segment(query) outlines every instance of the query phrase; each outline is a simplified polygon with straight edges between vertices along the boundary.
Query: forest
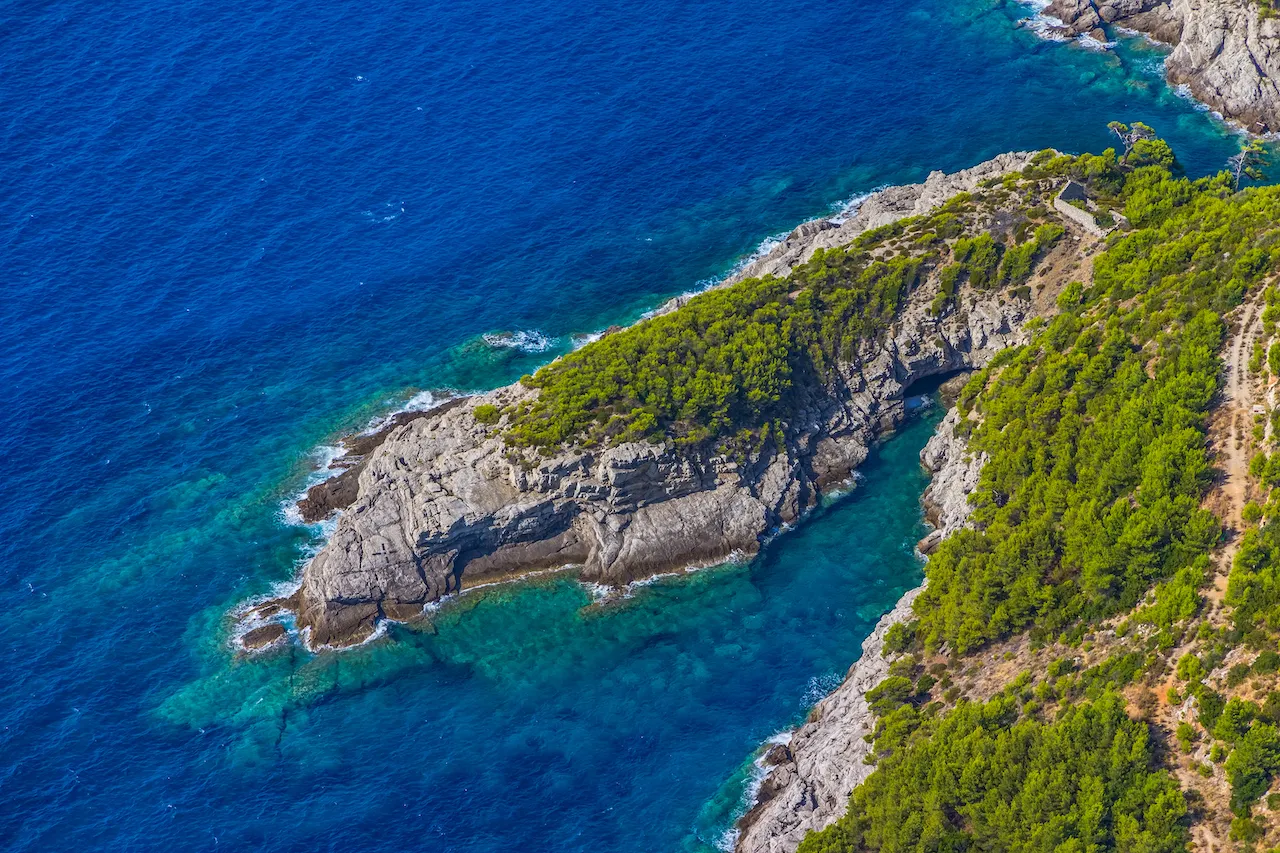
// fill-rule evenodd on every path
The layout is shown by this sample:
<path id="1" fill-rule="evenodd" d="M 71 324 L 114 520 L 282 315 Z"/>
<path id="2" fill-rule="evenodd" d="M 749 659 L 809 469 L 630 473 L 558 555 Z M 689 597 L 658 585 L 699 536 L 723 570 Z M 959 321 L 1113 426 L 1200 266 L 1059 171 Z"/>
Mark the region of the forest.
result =
<path id="1" fill-rule="evenodd" d="M 885 652 L 900 655 L 892 676 L 867 696 L 877 716 L 874 774 L 854 793 L 846 818 L 805 840 L 803 851 L 922 850 L 1164 851 L 1185 849 L 1190 810 L 1141 712 L 1131 715 L 1122 691 L 1161 676 L 1175 647 L 1182 649 L 1167 701 L 1190 702 L 1195 714 L 1178 725 L 1175 741 L 1184 754 L 1213 745 L 1197 772 L 1222 775 L 1231 788 L 1232 837 L 1249 845 L 1264 833 L 1255 807 L 1280 772 L 1280 690 L 1248 700 L 1210 685 L 1233 649 L 1246 647 L 1257 661 L 1230 667 L 1233 682 L 1280 673 L 1280 494 L 1253 505 L 1225 593 L 1233 624 L 1186 628 L 1199 615 L 1224 527 L 1205 502 L 1216 475 L 1206 429 L 1219 392 L 1227 313 L 1263 288 L 1280 263 L 1280 187 L 1238 188 L 1233 174 L 1187 179 L 1164 141 L 1144 136 L 1123 153 L 1073 156 L 1044 150 L 1023 170 L 933 211 L 863 234 L 848 246 L 820 251 L 785 277 L 751 278 L 711 290 L 557 360 L 521 381 L 539 393 L 520 404 L 477 412 L 517 453 L 630 441 L 665 441 L 723 452 L 764 453 L 787 436 L 793 411 L 842 364 L 858 360 L 888 330 L 907 296 L 924 287 L 935 317 L 957 309 L 966 291 L 1000 289 L 1002 298 L 1027 298 L 1036 268 L 1065 232 L 1045 206 L 1045 190 L 1069 177 L 1084 184 L 1106 222 L 1119 223 L 1092 256 L 1092 272 L 1062 289 L 1051 317 L 1032 321 L 1030 343 L 1000 353 L 970 379 L 960 395 L 958 432 L 985 461 L 972 504 L 971 525 L 945 539 L 926 565 L 927 589 L 915 600 L 913 620 L 888 632 Z M 1089 668 L 1058 660 L 1044 673 L 1026 673 L 989 702 L 960 698 L 950 676 L 992 644 L 1026 633 L 1032 648 L 1078 648 L 1102 626 L 1130 644 Z M 1280 483 L 1280 452 L 1262 452 L 1249 468 L 1267 493 Z M 1254 348 L 1251 370 L 1280 369 L 1280 344 Z M 1280 297 L 1266 289 L 1269 329 L 1280 319 Z"/>
<path id="2" fill-rule="evenodd" d="M 1159 768 L 1146 724 L 1126 716 L 1122 701 L 1113 695 L 1068 707 L 1052 722 L 1021 713 L 1017 693 L 1012 689 L 986 703 L 964 703 L 946 715 L 932 719 L 893 746 L 869 779 L 854 791 L 848 814 L 822 832 L 808 834 L 797 853 L 842 853 L 855 850 L 906 851 L 1014 850 L 1032 853 L 1083 853 L 1100 849 L 1159 853 L 1184 849 L 1186 837 L 1184 797 L 1172 777 Z"/>
<path id="3" fill-rule="evenodd" d="M 927 589 L 915 600 L 913 621 L 890 632 L 885 650 L 904 661 L 950 659 L 929 669 L 942 678 L 990 644 L 1026 631 L 1033 647 L 1077 648 L 1104 623 L 1136 646 L 1080 673 L 1068 663 L 1024 675 L 989 703 L 927 701 L 935 674 L 890 677 L 868 696 L 879 719 L 875 735 L 876 772 L 855 791 L 844 819 L 805 840 L 801 851 L 1010 850 L 1185 850 L 1189 803 L 1148 736 L 1147 711 L 1128 714 L 1120 689 L 1161 673 L 1165 653 L 1190 647 L 1178 661 L 1168 702 L 1190 701 L 1195 713 L 1177 726 L 1175 749 L 1207 751 L 1208 760 L 1189 762 L 1202 775 L 1221 774 L 1231 789 L 1231 839 L 1250 849 L 1266 830 L 1256 806 L 1280 770 L 1280 690 L 1254 702 L 1229 688 L 1271 684 L 1280 661 L 1280 492 L 1280 454 L 1256 456 L 1250 469 L 1271 498 L 1245 508 L 1248 522 L 1225 593 L 1231 623 L 1187 633 L 1186 624 L 1203 609 L 1210 554 L 1222 540 L 1221 522 L 1203 506 L 1215 474 L 1207 440 L 1208 419 L 1219 392 L 1226 313 L 1261 289 L 1280 263 L 1280 188 L 1237 189 L 1229 173 L 1193 181 L 1179 175 L 1164 143 L 1152 140 L 1127 161 L 1114 155 L 1069 157 L 1043 152 L 1022 175 L 1026 180 L 1069 174 L 1128 220 L 1095 255 L 1091 282 L 1069 285 L 1028 345 L 1002 353 L 967 383 L 958 402 L 970 452 L 987 455 L 979 486 L 971 497 L 973 526 L 945 539 L 926 565 Z M 1265 290 L 1270 329 L 1280 317 L 1280 298 Z M 1209 678 L 1240 654 L 1218 690 Z M 1266 809 L 1280 806 L 1280 795 L 1270 794 Z M 1253 369 L 1265 369 L 1265 348 Z"/>

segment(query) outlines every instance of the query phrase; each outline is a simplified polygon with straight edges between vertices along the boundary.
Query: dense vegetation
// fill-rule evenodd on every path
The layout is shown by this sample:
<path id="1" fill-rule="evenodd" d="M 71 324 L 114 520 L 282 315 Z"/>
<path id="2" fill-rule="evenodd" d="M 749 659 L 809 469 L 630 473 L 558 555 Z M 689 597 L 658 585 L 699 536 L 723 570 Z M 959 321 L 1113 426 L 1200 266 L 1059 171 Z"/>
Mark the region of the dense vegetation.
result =
<path id="1" fill-rule="evenodd" d="M 892 319 L 904 294 L 916 281 L 923 260 L 904 256 L 881 260 L 852 247 L 822 252 L 785 280 L 771 277 L 750 280 L 699 295 L 683 307 L 608 336 L 539 370 L 524 383 L 541 390 L 536 403 L 514 413 L 509 438 L 516 445 L 552 447 L 577 438 L 629 440 L 665 434 L 693 443 L 733 433 L 744 426 L 770 435 L 799 374 L 821 372 L 826 365 L 850 354 L 860 337 L 877 333 Z"/>
<path id="2" fill-rule="evenodd" d="M 963 703 L 949 714 L 929 720 L 900 739 L 882 734 L 875 745 L 885 753 L 875 773 L 854 792 L 847 815 L 824 831 L 806 836 L 799 853 L 843 853 L 850 850 L 903 851 L 1018 850 L 1069 853 L 1108 849 L 1154 853 L 1185 849 L 1185 800 L 1171 776 L 1157 767 L 1146 724 L 1129 718 L 1115 695 L 1069 707 L 1052 723 L 1019 714 L 1018 698 L 1010 691 L 985 704 Z"/>
<path id="3" fill-rule="evenodd" d="M 1185 631 L 1200 608 L 1220 523 L 1201 506 L 1213 475 L 1205 438 L 1208 413 L 1218 388 L 1225 314 L 1280 267 L 1280 188 L 1254 188 L 1238 194 L 1228 174 L 1195 181 L 1173 176 L 1167 145 L 1151 138 L 1134 147 L 1127 162 L 1110 153 L 1074 159 L 1041 155 L 1024 175 L 1028 181 L 1066 172 L 1085 182 L 1104 209 L 1122 209 L 1131 227 L 1112 236 L 1094 261 L 1092 285 L 1072 284 L 1061 294 L 1059 314 L 1039 328 L 1028 346 L 1002 354 L 968 383 L 959 402 L 970 449 L 988 456 L 973 502 L 974 527 L 947 538 L 927 564 L 928 588 L 915 602 L 916 622 L 889 632 L 886 649 L 903 655 L 869 699 L 879 717 L 873 741 L 878 770 L 854 793 L 847 816 L 801 846 L 808 853 L 871 850 L 1185 850 L 1186 804 L 1170 774 L 1157 768 L 1144 721 L 1130 720 L 1114 691 L 1141 679 L 1159 684 L 1168 651 L 1183 642 L 1200 651 L 1181 655 L 1168 699 L 1175 706 L 1192 696 L 1194 713 L 1176 724 L 1175 749 L 1208 757 L 1189 766 L 1207 778 L 1219 774 L 1231 787 L 1232 840 L 1252 845 L 1265 831 L 1252 809 L 1280 773 L 1280 689 L 1264 693 L 1280 666 L 1280 452 L 1256 457 L 1250 470 L 1268 492 L 1265 503 L 1246 506 L 1246 521 L 1261 523 L 1244 536 L 1226 591 L 1233 623 Z M 1087 670 L 1056 660 L 1038 684 L 1026 673 L 991 703 L 946 705 L 959 695 L 949 681 L 967 651 L 1029 629 L 1033 648 L 1056 640 L 1079 647 L 1105 616 L 1128 615 L 1109 631 L 1117 651 Z M 916 655 L 950 651 L 952 665 L 938 664 L 917 678 Z M 1280 320 L 1280 293 L 1267 291 L 1268 336 Z M 1259 343 L 1249 369 L 1265 370 L 1271 353 Z M 1257 701 L 1232 694 L 1250 679 Z M 925 704 L 938 676 L 945 699 Z M 1265 417 L 1256 417 L 1255 441 L 1267 434 Z M 1280 810 L 1280 794 L 1271 794 L 1267 809 Z"/>
<path id="4" fill-rule="evenodd" d="M 1061 311 L 1026 347 L 999 358 L 970 382 L 961 400 L 972 451 L 990 454 L 973 500 L 975 528 L 946 539 L 927 567 L 929 586 L 916 602 L 918 639 L 929 649 L 946 646 L 958 654 L 1031 625 L 1043 641 L 1079 623 L 1133 607 L 1155 581 L 1173 577 L 1181 587 L 1184 602 L 1204 575 L 1192 567 L 1220 536 L 1217 520 L 1199 506 L 1212 477 L 1204 437 L 1204 418 L 1217 388 L 1224 313 L 1280 261 L 1275 245 L 1280 195 L 1268 188 L 1236 196 L 1224 175 L 1190 182 L 1155 164 L 1124 172 L 1112 157 L 1040 162 L 1038 171 L 1068 170 L 1112 193 L 1136 228 L 1114 240 L 1095 261 L 1092 287 L 1072 286 L 1060 298 Z"/>
<path id="5" fill-rule="evenodd" d="M 1022 289 L 1040 259 L 1064 232 L 1059 224 L 1023 217 L 1008 234 L 992 235 L 974 213 L 970 198 L 961 195 L 930 216 L 903 220 L 860 236 L 849 246 L 820 251 L 784 279 L 772 277 L 746 280 L 695 296 L 682 307 L 614 333 L 548 365 L 521 381 L 540 392 L 535 401 L 507 411 L 506 439 L 512 446 L 551 449 L 570 442 L 590 446 L 602 442 L 669 438 L 683 444 L 721 443 L 749 449 L 784 436 L 799 394 L 829 376 L 836 363 L 853 359 L 861 345 L 887 329 L 907 294 L 942 266 L 933 313 L 944 313 L 960 285 Z"/>

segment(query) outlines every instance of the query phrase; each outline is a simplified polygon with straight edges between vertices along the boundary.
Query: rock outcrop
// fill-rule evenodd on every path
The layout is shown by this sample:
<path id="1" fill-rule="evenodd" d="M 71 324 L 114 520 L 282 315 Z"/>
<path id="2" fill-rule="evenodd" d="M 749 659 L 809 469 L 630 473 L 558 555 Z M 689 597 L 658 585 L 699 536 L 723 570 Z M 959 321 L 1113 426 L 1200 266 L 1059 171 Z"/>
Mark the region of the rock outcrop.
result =
<path id="1" fill-rule="evenodd" d="M 891 626 L 911 619 L 913 602 L 923 589 L 923 585 L 907 592 L 890 612 L 885 614 L 862 645 L 862 654 L 839 687 L 818 703 L 784 748 L 774 747 L 764 759 L 772 767 L 760 787 L 754 806 L 739 822 L 735 853 L 793 853 L 807 832 L 824 828 L 845 813 L 851 793 L 875 768 L 865 762 L 873 747 L 863 738 L 873 732 L 875 721 L 865 695 L 887 676 L 891 661 L 883 657 L 884 639 Z M 923 500 L 939 539 L 967 523 L 969 513 L 968 496 L 977 485 L 986 456 L 968 454 L 964 441 L 954 434 L 959 415 L 953 407 L 921 453 L 922 463 L 934 473 Z"/>
<path id="2" fill-rule="evenodd" d="M 1133 29 L 1175 47 L 1166 62 L 1166 72 L 1171 84 L 1187 86 L 1193 96 L 1250 130 L 1257 133 L 1280 132 L 1280 18 L 1262 16 L 1259 5 L 1245 0 L 1054 0 L 1044 13 L 1061 21 L 1065 30 L 1073 34 L 1089 34 L 1108 25 Z"/>
<path id="3" fill-rule="evenodd" d="M 516 454 L 503 443 L 500 424 L 484 425 L 472 415 L 478 405 L 508 406 L 537 393 L 518 384 L 457 402 L 392 428 L 360 464 L 354 497 L 326 546 L 304 569 L 300 589 L 287 601 L 269 603 L 293 609 L 311 647 L 350 645 L 371 636 L 381 620 L 409 620 L 428 604 L 467 587 L 571 564 L 584 580 L 618 585 L 663 572 L 757 552 L 762 541 L 814 505 L 823 489 L 847 479 L 879 436 L 904 418 L 904 390 L 921 378 L 980 366 L 998 350 L 1026 339 L 1021 326 L 1032 313 L 1031 301 L 995 291 L 963 291 L 955 308 L 936 318 L 928 309 L 936 288 L 920 287 L 908 297 L 890 331 L 862 349 L 824 385 L 806 389 L 792 417 L 785 444 L 740 460 L 666 444 L 626 443 L 601 449 L 571 449 L 545 459 Z M 1008 155 L 949 177 L 935 172 L 926 183 L 884 191 L 869 200 L 847 223 L 808 223 L 742 274 L 783 273 L 822 246 L 846 244 L 864 229 L 927 210 L 950 196 L 1026 163 L 1026 155 Z"/>
<path id="4" fill-rule="evenodd" d="M 385 422 L 369 431 L 351 435 L 341 441 L 345 453 L 330 464 L 329 468 L 341 472 L 311 487 L 297 504 L 301 519 L 308 524 L 317 522 L 351 505 L 359 495 L 359 477 L 372 454 L 397 428 L 423 417 L 440 415 L 461 401 L 449 398 L 432 409 L 400 411 L 387 418 Z"/>

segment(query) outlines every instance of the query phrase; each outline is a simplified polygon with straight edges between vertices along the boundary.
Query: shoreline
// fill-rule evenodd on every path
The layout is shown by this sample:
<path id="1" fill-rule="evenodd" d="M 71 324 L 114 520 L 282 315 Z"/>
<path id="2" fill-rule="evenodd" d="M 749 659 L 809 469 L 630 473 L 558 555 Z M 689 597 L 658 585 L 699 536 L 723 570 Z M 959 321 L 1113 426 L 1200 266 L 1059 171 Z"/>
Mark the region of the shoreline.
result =
<path id="1" fill-rule="evenodd" d="M 819 249 L 848 244 L 859 234 L 906 217 L 927 212 L 958 193 L 974 189 L 979 181 L 1021 169 L 1029 153 L 1006 154 L 951 175 L 935 171 L 922 183 L 887 188 L 858 196 L 843 204 L 834 217 L 820 217 L 800 224 L 780 240 L 769 239 L 760 245 L 768 251 L 751 253 L 730 275 L 710 288 L 729 286 L 745 278 L 769 274 L 784 275 Z M 482 401 L 523 393 L 514 385 L 492 391 L 448 399 L 424 411 L 393 413 L 376 420 L 360 434 L 341 439 L 348 452 L 334 462 L 347 462 L 343 471 L 309 488 L 298 510 L 303 522 L 322 522 L 334 525 L 294 579 L 301 586 L 292 596 L 275 598 L 255 607 L 234 609 L 239 621 L 264 618 L 263 609 L 275 616 L 281 609 L 301 614 L 306 605 L 308 571 L 329 551 L 347 513 L 341 511 L 352 505 L 360 493 L 360 477 L 385 443 L 448 421 L 447 430 L 461 418 L 469 422 L 470 409 Z M 698 546 L 686 557 L 678 557 L 616 575 L 580 572 L 583 581 L 621 589 L 636 580 L 724 562 L 737 552 L 750 557 L 763 543 L 756 537 L 736 536 L 721 546 Z M 409 621 L 421 614 L 425 605 L 378 607 L 367 627 L 337 638 L 329 633 L 305 638 L 309 647 L 352 645 L 370 636 L 374 621 Z M 846 482 L 867 451 L 855 443 L 848 462 L 835 461 L 834 476 L 820 477 L 816 483 L 818 496 Z M 521 576 L 531 570 L 581 565 L 582 559 L 540 558 L 507 571 L 495 564 L 498 575 Z M 858 441 L 868 445 L 881 430 L 897 423 L 906 396 L 885 401 L 889 407 L 883 424 Z M 903 380 L 904 384 L 940 372 L 970 367 L 965 358 L 933 368 L 922 367 L 916 376 L 912 367 Z M 472 588 L 460 578 L 444 587 L 433 600 Z M 807 513 L 808 503 L 783 514 L 779 529 Z M 668 311 L 680 307 L 689 297 L 679 296 L 664 303 L 659 310 Z M 493 571 L 482 571 L 475 581 L 486 584 L 495 576 Z M 309 621 L 303 617 L 293 635 L 300 636 Z M 725 518 L 737 518 L 737 510 Z"/>
<path id="2" fill-rule="evenodd" d="M 1162 77 L 1172 91 L 1195 102 L 1228 125 L 1256 137 L 1275 138 L 1280 128 L 1280 20 L 1262 16 L 1259 6 L 1249 0 L 1060 0 L 1042 4 L 1037 0 L 1019 0 L 1034 11 L 1025 24 L 1044 40 L 1073 42 L 1089 50 L 1109 50 L 1116 45 L 1111 34 L 1140 37 L 1169 51 L 1162 63 Z"/>
<path id="3" fill-rule="evenodd" d="M 296 576 L 273 586 L 292 586 L 294 593 L 300 581 L 301 570 L 328 541 L 342 508 L 333 508 L 308 518 L 299 505 L 309 498 L 320 507 L 320 501 L 310 497 L 346 475 L 352 480 L 358 477 L 359 467 L 388 436 L 393 428 L 433 412 L 443 406 L 456 404 L 491 391 L 463 391 L 449 387 L 414 390 L 402 405 L 373 416 L 359 430 L 333 432 L 331 440 L 314 446 L 306 455 L 314 460 L 312 470 L 304 476 L 302 486 L 283 501 L 278 513 L 282 524 L 316 530 L 315 540 L 299 558 Z M 778 232 L 763 238 L 755 248 L 731 263 L 727 271 L 718 278 L 701 280 L 696 284 L 702 285 L 665 298 L 626 325 L 612 324 L 601 330 L 568 334 L 571 353 L 611 333 L 675 309 L 694 296 L 740 281 L 754 266 L 768 258 L 800 230 L 820 222 L 842 226 L 857 215 L 863 204 L 888 190 L 917 185 L 880 185 L 829 205 L 834 214 L 806 219 L 787 231 Z M 540 343 L 554 340 L 535 330 L 531 332 L 487 333 L 479 336 L 489 347 L 521 349 L 526 352 L 544 352 L 551 348 Z M 505 336 L 514 339 L 524 334 L 539 338 L 539 349 L 527 350 L 517 342 L 497 341 Z M 268 603 L 288 596 L 266 594 L 249 600 Z M 244 613 L 253 608 L 246 605 L 235 612 Z M 327 470 L 337 472 L 321 477 Z M 612 589 L 625 589 L 629 584 Z M 555 356 L 547 364 L 563 356 Z"/>

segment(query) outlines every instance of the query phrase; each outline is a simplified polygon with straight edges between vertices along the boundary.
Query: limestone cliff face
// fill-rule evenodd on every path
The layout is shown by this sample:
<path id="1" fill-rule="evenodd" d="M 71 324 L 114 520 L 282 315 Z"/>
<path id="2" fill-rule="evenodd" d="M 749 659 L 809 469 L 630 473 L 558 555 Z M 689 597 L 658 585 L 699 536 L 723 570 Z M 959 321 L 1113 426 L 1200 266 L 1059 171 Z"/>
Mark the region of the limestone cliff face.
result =
<path id="1" fill-rule="evenodd" d="M 765 760 L 772 766 L 759 791 L 754 806 L 740 822 L 736 853 L 792 853 L 808 831 L 825 828 L 845 813 L 851 793 L 875 768 L 865 763 L 873 748 L 863 738 L 873 732 L 875 721 L 865 695 L 888 675 L 890 661 L 883 657 L 884 639 L 891 625 L 910 620 L 914 601 L 924 585 L 905 593 L 894 608 L 880 619 L 871 635 L 863 643 L 861 655 L 839 687 L 816 705 L 803 726 L 793 733 L 785 747 L 772 749 Z M 940 538 L 965 525 L 969 515 L 968 496 L 976 487 L 986 455 L 968 455 L 964 442 L 953 434 L 959 415 L 953 407 L 921 453 L 922 463 L 934 473 L 923 499 Z"/>
<path id="2" fill-rule="evenodd" d="M 1247 0 L 1053 0 L 1045 13 L 1061 20 L 1071 33 L 1088 33 L 1112 24 L 1134 29 L 1175 47 L 1166 64 L 1167 77 L 1174 85 L 1186 85 L 1196 98 L 1255 132 L 1280 132 L 1280 18 L 1261 18 L 1258 5 Z"/>
<path id="3" fill-rule="evenodd" d="M 469 399 L 394 428 L 361 465 L 354 497 L 325 548 L 306 566 L 299 591 L 290 603 L 312 646 L 352 644 L 369 636 L 381 620 L 405 620 L 420 614 L 424 606 L 469 586 L 545 568 L 575 565 L 585 580 L 617 585 L 658 573 L 756 552 L 764 539 L 814 506 L 822 489 L 844 480 L 863 461 L 876 438 L 904 418 L 904 389 L 920 378 L 982 365 L 994 352 L 1025 339 L 1022 326 L 1033 310 L 1030 301 L 995 292 L 962 292 L 958 306 L 937 319 L 927 311 L 937 287 L 922 286 L 909 296 L 889 334 L 865 343 L 856 358 L 822 387 L 808 389 L 793 415 L 785 446 L 739 460 L 664 444 L 628 443 L 603 449 L 566 451 L 548 459 L 518 456 L 503 444 L 500 424 L 487 426 L 476 421 L 473 409 L 484 402 L 502 407 L 536 392 L 515 385 Z M 953 176 L 933 175 L 924 184 L 884 191 L 844 224 L 808 223 L 744 273 L 784 272 L 821 246 L 847 243 L 860 231 L 927 209 L 982 180 L 1024 166 L 1028 155 L 1008 155 Z"/>

